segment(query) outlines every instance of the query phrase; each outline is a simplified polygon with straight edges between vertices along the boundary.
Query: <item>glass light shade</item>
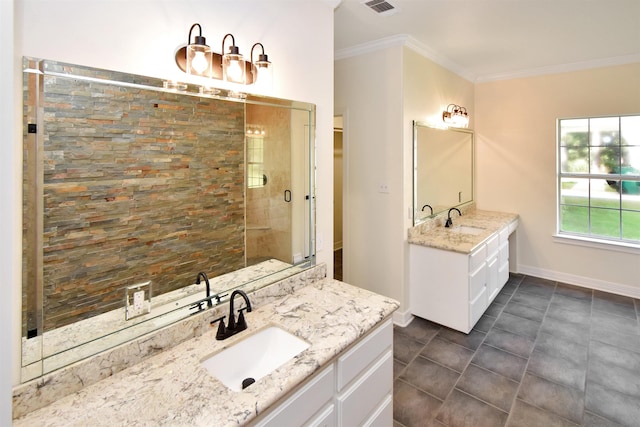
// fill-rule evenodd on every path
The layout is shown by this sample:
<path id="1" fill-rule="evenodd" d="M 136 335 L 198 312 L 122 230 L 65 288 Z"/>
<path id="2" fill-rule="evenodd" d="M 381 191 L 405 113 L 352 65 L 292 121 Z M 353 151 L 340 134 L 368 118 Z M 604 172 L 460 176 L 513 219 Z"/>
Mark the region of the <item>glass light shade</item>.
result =
<path id="1" fill-rule="evenodd" d="M 252 67 L 253 79 L 253 85 L 257 88 L 264 90 L 271 90 L 273 85 L 273 66 L 271 62 L 267 61 L 254 61 L 254 67 Z"/>
<path id="2" fill-rule="evenodd" d="M 197 44 L 188 44 L 186 54 L 187 58 L 186 71 L 188 74 L 206 77 L 211 77 L 212 65 L 212 52 L 209 46 Z"/>
<path id="3" fill-rule="evenodd" d="M 245 65 L 241 54 L 228 53 L 223 56 L 222 61 L 223 79 L 230 82 L 244 84 L 245 82 Z"/>

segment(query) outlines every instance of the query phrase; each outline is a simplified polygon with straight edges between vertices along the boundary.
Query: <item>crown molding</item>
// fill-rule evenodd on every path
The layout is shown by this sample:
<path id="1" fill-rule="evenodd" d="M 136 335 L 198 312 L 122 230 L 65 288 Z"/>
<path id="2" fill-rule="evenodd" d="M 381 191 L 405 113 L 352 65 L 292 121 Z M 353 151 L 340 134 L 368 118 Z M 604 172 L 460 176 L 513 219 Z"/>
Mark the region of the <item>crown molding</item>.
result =
<path id="1" fill-rule="evenodd" d="M 505 80 L 538 76 L 552 74 L 556 74 L 598 68 L 636 63 L 640 63 L 640 53 L 636 54 L 606 58 L 588 61 L 576 62 L 536 68 L 522 70 L 495 74 L 489 74 L 477 77 L 475 81 L 477 83 Z"/>
<path id="2" fill-rule="evenodd" d="M 337 50 L 334 54 L 334 60 L 339 60 L 374 52 L 391 47 L 401 46 L 405 46 L 438 64 L 450 71 L 469 81 L 475 82 L 476 76 L 467 72 L 459 65 L 444 56 L 437 53 L 432 49 L 410 36 L 405 34 L 401 34 L 380 39 L 364 43 L 347 48 Z"/>

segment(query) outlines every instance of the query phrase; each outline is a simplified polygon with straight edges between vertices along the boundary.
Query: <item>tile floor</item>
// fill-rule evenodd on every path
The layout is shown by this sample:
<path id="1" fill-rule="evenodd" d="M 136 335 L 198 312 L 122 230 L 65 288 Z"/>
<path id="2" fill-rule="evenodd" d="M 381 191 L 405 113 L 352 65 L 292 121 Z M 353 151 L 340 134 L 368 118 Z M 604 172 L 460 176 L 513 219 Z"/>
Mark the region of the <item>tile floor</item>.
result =
<path id="1" fill-rule="evenodd" d="M 640 300 L 522 275 L 513 275 L 468 336 L 417 317 L 406 328 L 394 326 L 394 427 L 433 426 L 587 426 L 640 426 Z"/>

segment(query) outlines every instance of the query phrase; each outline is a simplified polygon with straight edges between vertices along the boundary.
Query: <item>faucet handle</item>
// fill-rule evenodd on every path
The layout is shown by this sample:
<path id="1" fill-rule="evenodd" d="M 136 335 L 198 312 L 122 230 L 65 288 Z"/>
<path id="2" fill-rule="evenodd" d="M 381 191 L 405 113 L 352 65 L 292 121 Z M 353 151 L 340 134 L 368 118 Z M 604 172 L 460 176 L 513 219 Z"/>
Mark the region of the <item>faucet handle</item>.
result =
<path id="1" fill-rule="evenodd" d="M 225 339 L 227 334 L 227 330 L 225 327 L 224 320 L 224 316 L 221 317 L 210 322 L 210 325 L 213 325 L 217 322 L 219 322 L 218 329 L 216 335 L 216 339 L 219 340 Z"/>
<path id="2" fill-rule="evenodd" d="M 239 313 L 237 321 L 235 326 L 235 330 L 239 332 L 240 331 L 244 330 L 247 328 L 247 324 L 244 316 L 244 312 L 249 307 L 244 307 L 240 309 L 239 308 L 238 313 Z"/>

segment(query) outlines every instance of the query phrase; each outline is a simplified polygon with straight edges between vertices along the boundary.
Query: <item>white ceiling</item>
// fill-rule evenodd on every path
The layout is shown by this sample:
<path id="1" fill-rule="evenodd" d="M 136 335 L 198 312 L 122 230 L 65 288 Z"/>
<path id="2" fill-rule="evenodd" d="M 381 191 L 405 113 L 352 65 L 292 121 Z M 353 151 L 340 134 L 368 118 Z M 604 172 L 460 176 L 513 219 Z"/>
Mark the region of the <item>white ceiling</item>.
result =
<path id="1" fill-rule="evenodd" d="M 396 8 L 397 13 L 377 14 L 363 4 L 364 0 L 342 0 L 335 10 L 335 48 L 336 58 L 346 57 L 391 43 L 402 41 L 449 69 L 473 81 L 483 81 L 635 62 L 640 62 L 640 0 L 385 0 Z"/>

